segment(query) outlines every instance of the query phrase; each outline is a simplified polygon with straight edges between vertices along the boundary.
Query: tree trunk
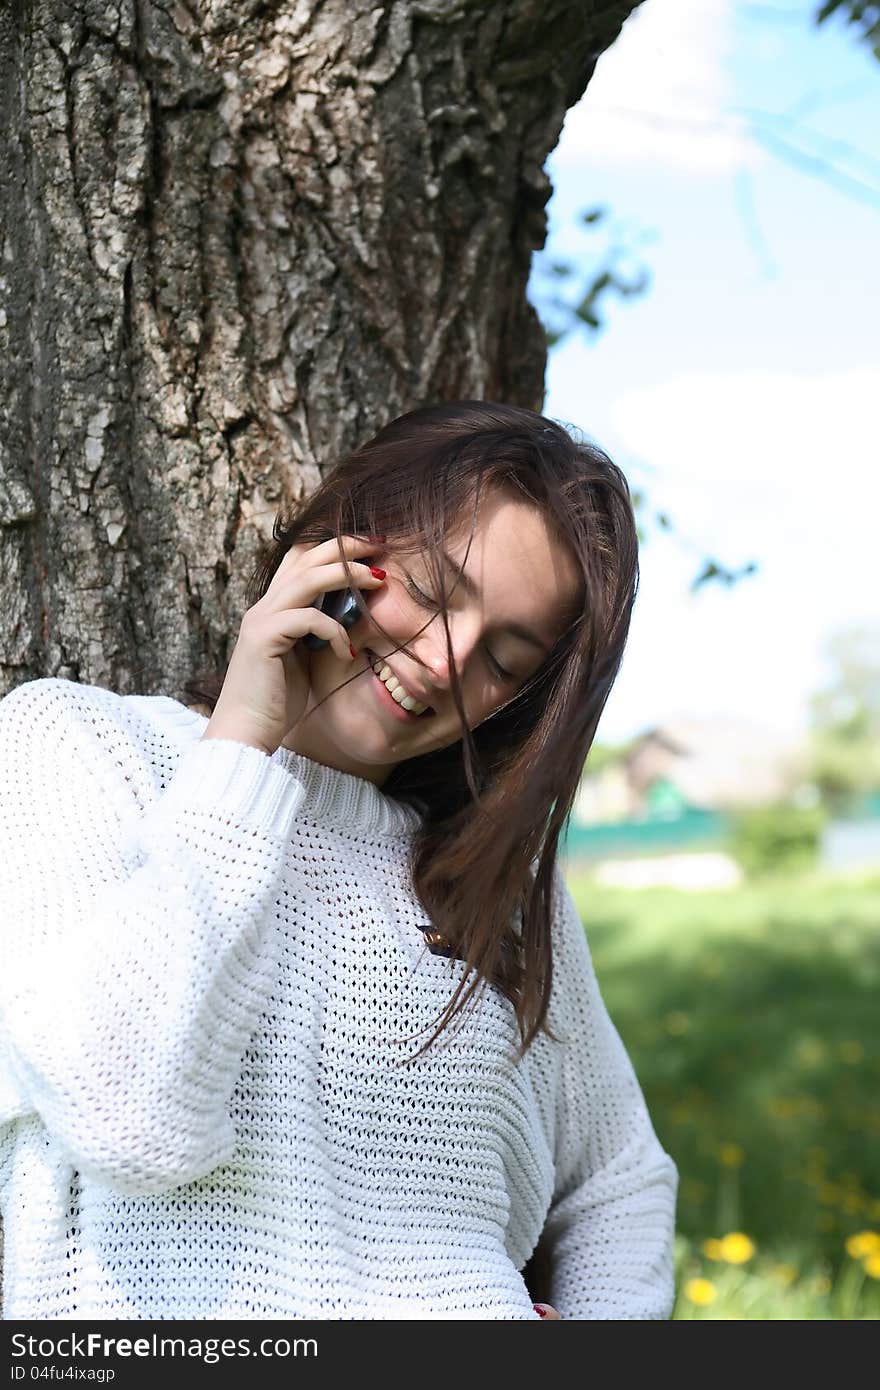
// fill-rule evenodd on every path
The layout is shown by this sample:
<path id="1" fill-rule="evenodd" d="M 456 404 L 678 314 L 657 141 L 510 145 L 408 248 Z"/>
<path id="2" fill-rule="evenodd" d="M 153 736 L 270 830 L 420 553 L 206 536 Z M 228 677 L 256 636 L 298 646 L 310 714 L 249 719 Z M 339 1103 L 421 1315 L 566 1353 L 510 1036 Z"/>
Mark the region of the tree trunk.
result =
<path id="1" fill-rule="evenodd" d="M 600 54 L 615 38 L 634 0 L 291 0 L 8 0 L 0 9 L 0 130 L 3 143 L 0 208 L 0 696 L 25 679 L 53 674 L 131 693 L 175 693 L 194 668 L 226 665 L 244 609 L 244 584 L 280 505 L 313 489 L 324 463 L 408 408 L 437 399 L 486 398 L 542 408 L 544 333 L 525 295 L 532 251 L 544 242 L 549 181 L 542 167 Z"/>
<path id="2" fill-rule="evenodd" d="M 60 676 L 130 693 L 176 695 L 194 669 L 225 667 L 243 614 L 245 584 L 278 508 L 313 488 L 324 464 L 406 410 L 437 399 L 481 398 L 542 408 L 546 338 L 525 294 L 532 252 L 544 244 L 550 183 L 542 168 L 570 108 L 638 0 L 147 0 L 9 0 L 0 6 L 0 530 L 0 697 L 27 678 Z"/>

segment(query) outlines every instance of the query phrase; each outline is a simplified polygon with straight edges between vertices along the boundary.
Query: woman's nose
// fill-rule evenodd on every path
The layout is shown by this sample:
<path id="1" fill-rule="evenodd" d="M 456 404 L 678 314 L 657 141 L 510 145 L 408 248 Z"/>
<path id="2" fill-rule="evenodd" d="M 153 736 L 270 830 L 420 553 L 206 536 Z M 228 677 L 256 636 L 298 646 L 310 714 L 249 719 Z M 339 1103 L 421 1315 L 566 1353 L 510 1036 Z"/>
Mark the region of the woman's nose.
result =
<path id="1" fill-rule="evenodd" d="M 412 648 L 428 672 L 432 684 L 439 690 L 449 690 L 451 683 L 450 668 L 453 660 L 460 679 L 470 654 L 478 639 L 477 626 L 457 621 L 462 615 L 449 615 L 449 641 L 452 653 L 452 662 L 450 659 L 446 634 L 441 613 L 420 635 Z"/>

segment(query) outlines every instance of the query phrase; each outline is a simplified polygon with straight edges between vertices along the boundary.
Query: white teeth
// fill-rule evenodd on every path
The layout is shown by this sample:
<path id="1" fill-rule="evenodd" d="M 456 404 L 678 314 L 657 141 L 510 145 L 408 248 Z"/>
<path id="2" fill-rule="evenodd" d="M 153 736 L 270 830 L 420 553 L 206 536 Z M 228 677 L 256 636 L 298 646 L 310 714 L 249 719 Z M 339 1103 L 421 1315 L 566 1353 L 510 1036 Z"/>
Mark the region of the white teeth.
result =
<path id="1" fill-rule="evenodd" d="M 371 664 L 374 671 L 389 691 L 395 701 L 410 712 L 420 715 L 427 710 L 428 706 L 419 702 L 409 695 L 394 675 L 387 664 L 377 661 Z"/>

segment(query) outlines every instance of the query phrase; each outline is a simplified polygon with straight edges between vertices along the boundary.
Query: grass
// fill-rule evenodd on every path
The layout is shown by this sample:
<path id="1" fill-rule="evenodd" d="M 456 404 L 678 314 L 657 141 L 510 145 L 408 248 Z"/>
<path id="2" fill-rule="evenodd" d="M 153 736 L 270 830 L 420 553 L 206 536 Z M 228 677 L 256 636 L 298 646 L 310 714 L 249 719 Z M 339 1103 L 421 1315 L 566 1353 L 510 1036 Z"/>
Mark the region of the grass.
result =
<path id="1" fill-rule="evenodd" d="M 846 1242 L 860 1233 L 880 1230 L 880 878 L 856 880 L 808 874 L 760 882 L 732 891 L 684 892 L 668 889 L 625 890 L 599 886 L 586 872 L 571 868 L 565 875 L 585 922 L 601 990 L 638 1074 L 658 1136 L 679 1167 L 676 1318 L 880 1318 L 880 1238 Z M 742 1232 L 749 1241 L 719 1247 L 722 1236 Z"/>

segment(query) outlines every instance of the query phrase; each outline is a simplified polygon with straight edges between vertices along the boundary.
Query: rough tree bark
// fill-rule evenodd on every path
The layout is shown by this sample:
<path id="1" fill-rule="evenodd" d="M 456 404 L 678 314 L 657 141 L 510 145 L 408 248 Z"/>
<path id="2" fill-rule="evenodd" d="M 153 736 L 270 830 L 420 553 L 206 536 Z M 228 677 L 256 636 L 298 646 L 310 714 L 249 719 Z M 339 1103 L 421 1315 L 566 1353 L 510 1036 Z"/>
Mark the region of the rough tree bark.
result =
<path id="1" fill-rule="evenodd" d="M 434 399 L 486 398 L 542 408 L 545 336 L 525 294 L 532 252 L 544 243 L 550 183 L 542 168 L 565 118 L 637 0 L 28 0 L 0 0 L 0 697 L 25 679 L 54 674 L 130 693 L 179 695 L 181 682 L 197 668 L 226 666 L 244 609 L 244 585 L 279 506 L 314 487 L 324 462 L 405 410 Z"/>
<path id="2" fill-rule="evenodd" d="M 0 516 L 0 696 L 25 679 L 54 674 L 127 692 L 173 693 L 196 666 L 226 665 L 244 608 L 244 583 L 280 504 L 314 487 L 324 461 L 417 403 L 458 397 L 499 399 L 541 408 L 545 359 L 544 334 L 524 294 L 533 250 L 543 244 L 549 181 L 542 167 L 598 59 L 635 6 L 635 0 L 183 0 L 8 0 L 0 6 Z"/>

